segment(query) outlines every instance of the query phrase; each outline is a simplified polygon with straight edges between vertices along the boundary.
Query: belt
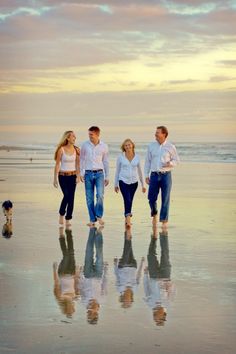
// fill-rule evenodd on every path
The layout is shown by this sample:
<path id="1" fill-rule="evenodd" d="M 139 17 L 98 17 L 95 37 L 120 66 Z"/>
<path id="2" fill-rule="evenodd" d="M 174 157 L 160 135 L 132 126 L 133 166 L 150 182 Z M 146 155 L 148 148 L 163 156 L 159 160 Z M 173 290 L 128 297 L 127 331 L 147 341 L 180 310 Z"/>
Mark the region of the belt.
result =
<path id="1" fill-rule="evenodd" d="M 76 171 L 67 171 L 69 172 L 65 171 L 59 171 L 59 175 L 65 176 L 69 176 L 76 175 Z"/>
<path id="2" fill-rule="evenodd" d="M 95 170 L 85 170 L 85 172 L 92 172 L 96 173 L 99 172 L 103 172 L 103 169 L 99 169 Z"/>
<path id="3" fill-rule="evenodd" d="M 153 171 L 150 173 L 155 174 L 166 174 L 172 172 L 170 171 Z"/>

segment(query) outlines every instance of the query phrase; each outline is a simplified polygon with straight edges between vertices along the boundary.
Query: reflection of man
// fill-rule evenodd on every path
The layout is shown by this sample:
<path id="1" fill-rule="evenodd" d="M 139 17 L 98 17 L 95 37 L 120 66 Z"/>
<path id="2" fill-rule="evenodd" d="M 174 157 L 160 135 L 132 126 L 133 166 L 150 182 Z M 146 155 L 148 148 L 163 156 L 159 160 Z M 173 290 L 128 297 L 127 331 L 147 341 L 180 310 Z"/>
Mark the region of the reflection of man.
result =
<path id="1" fill-rule="evenodd" d="M 152 237 L 149 247 L 147 259 L 148 263 L 148 267 L 145 268 L 144 273 L 144 283 L 145 301 L 152 310 L 153 314 L 153 318 L 157 326 L 163 326 L 166 319 L 167 313 L 167 309 L 169 302 L 172 297 L 174 293 L 174 287 L 171 281 L 170 274 L 171 276 L 171 265 L 169 260 L 169 256 L 168 235 L 167 231 L 162 231 L 164 232 L 160 232 L 160 239 L 161 253 L 160 264 L 157 258 L 156 251 L 156 247 L 157 239 L 154 237 Z"/>
<path id="2" fill-rule="evenodd" d="M 87 317 L 88 323 L 93 324 L 97 324 L 99 313 L 100 305 L 103 300 L 104 296 L 107 292 L 107 275 L 108 265 L 103 262 L 103 237 L 102 233 L 101 228 L 92 227 L 90 229 L 86 247 L 85 260 L 83 271 L 79 284 L 81 299 L 82 303 L 86 306 L 87 310 Z"/>
<path id="3" fill-rule="evenodd" d="M 148 146 L 148 149 L 145 161 L 145 171 L 146 183 L 149 184 L 148 198 L 151 210 L 151 215 L 153 219 L 153 224 L 157 223 L 157 200 L 160 189 L 161 191 L 161 201 L 160 220 L 163 224 L 167 224 L 168 220 L 170 199 L 170 195 L 172 183 L 171 171 L 175 165 L 176 166 L 179 161 L 179 158 L 175 146 L 168 141 L 167 142 L 168 132 L 167 128 L 163 126 L 159 126 L 156 130 L 155 136 L 157 141 L 152 143 Z"/>
<path id="4" fill-rule="evenodd" d="M 59 240 L 62 253 L 63 257 L 58 267 L 56 261 L 53 265 L 54 285 L 54 294 L 62 311 L 67 317 L 71 317 L 75 311 L 75 306 L 74 301 L 77 294 L 76 289 L 79 276 L 79 271 L 76 267 L 74 255 L 73 239 L 72 235 L 72 231 L 68 229 L 65 229 L 66 239 L 64 233 L 64 228 L 60 226 L 59 231 Z"/>
<path id="5" fill-rule="evenodd" d="M 120 295 L 120 301 L 123 308 L 127 308 L 131 307 L 133 300 L 133 295 L 136 290 L 140 280 L 142 268 L 144 262 L 144 258 L 142 258 L 138 271 L 137 270 L 137 262 L 134 257 L 132 248 L 131 233 L 129 228 L 125 233 L 123 253 L 121 259 L 120 257 L 119 262 L 117 258 L 114 259 L 114 272 L 116 276 L 116 283 L 117 289 Z"/>

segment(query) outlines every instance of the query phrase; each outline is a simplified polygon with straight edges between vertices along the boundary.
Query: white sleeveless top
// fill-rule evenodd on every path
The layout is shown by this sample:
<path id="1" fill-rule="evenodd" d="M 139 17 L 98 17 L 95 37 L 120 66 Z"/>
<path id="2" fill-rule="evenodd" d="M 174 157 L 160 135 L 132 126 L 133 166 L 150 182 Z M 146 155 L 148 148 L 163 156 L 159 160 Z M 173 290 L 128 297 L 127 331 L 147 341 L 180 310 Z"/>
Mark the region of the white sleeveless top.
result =
<path id="1" fill-rule="evenodd" d="M 67 294 L 73 294 L 75 293 L 74 282 L 74 276 L 72 275 L 64 275 L 60 277 L 60 283 L 61 291 L 62 295 Z"/>
<path id="2" fill-rule="evenodd" d="M 71 155 L 66 154 L 62 146 L 62 150 L 63 152 L 61 158 L 61 164 L 60 171 L 62 172 L 71 171 L 75 171 L 76 169 L 76 150 L 73 151 L 75 152 Z"/>

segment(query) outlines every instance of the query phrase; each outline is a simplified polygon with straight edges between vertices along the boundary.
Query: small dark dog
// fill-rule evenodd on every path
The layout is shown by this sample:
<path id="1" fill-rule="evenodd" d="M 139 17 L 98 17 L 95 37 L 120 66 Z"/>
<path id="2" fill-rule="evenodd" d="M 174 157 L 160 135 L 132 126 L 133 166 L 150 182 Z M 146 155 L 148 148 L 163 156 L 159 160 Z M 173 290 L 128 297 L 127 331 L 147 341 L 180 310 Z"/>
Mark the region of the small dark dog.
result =
<path id="1" fill-rule="evenodd" d="M 7 223 L 12 221 L 13 209 L 13 203 L 9 200 L 5 201 L 2 204 L 3 213 L 6 218 Z"/>

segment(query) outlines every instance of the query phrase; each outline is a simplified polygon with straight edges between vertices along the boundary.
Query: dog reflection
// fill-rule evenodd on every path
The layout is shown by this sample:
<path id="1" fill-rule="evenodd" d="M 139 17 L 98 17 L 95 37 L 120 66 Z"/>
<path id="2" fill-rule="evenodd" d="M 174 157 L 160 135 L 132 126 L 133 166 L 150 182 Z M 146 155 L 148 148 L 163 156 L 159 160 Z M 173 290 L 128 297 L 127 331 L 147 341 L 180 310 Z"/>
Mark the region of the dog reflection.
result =
<path id="1" fill-rule="evenodd" d="M 2 232 L 2 236 L 7 239 L 11 238 L 13 234 L 13 229 L 12 222 L 7 222 L 3 225 Z"/>

